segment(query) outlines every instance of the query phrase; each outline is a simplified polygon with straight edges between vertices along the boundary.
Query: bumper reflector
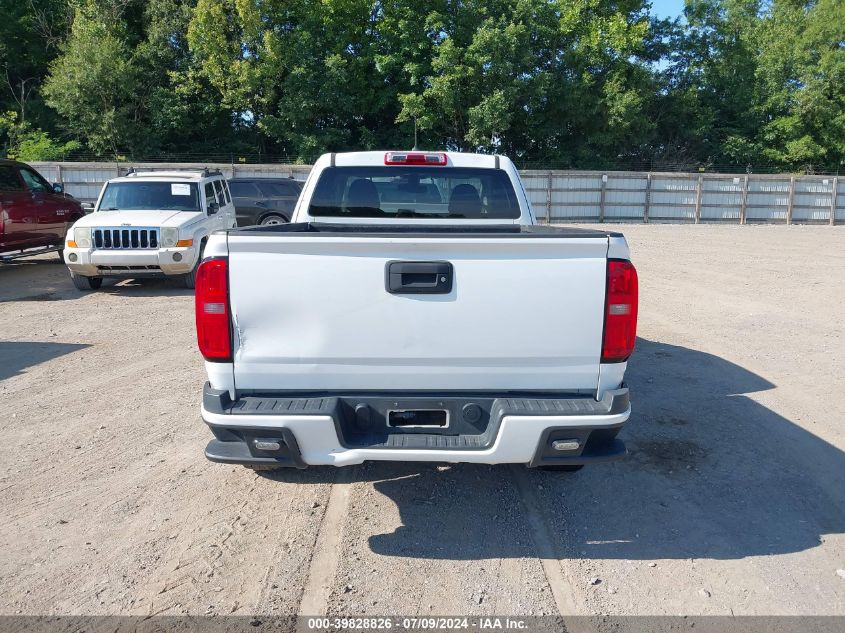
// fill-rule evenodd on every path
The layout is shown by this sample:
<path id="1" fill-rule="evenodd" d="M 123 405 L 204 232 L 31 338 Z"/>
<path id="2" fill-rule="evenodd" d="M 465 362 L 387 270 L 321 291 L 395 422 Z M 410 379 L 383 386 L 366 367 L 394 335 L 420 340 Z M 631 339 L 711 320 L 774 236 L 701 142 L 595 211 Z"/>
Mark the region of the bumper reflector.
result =
<path id="1" fill-rule="evenodd" d="M 281 444 L 278 440 L 270 439 L 254 439 L 254 446 L 257 450 L 266 451 L 277 451 L 281 449 Z"/>
<path id="2" fill-rule="evenodd" d="M 552 448 L 557 451 L 568 451 L 577 450 L 580 446 L 580 442 L 575 439 L 566 439 L 562 440 L 554 440 L 551 444 Z"/>

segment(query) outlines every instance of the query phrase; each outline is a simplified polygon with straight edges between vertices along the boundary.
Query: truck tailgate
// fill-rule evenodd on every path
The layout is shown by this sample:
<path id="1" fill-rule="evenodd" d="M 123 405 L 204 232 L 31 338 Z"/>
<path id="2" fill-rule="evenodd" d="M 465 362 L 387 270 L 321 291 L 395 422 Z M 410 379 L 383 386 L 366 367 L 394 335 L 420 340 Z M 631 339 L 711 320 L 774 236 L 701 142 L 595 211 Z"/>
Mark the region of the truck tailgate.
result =
<path id="1" fill-rule="evenodd" d="M 423 235 L 330 235 L 242 231 L 228 235 L 230 300 L 234 325 L 234 372 L 236 389 L 245 390 L 594 390 L 598 381 L 602 336 L 608 242 L 607 236 L 576 237 Z M 449 294 L 392 294 L 386 290 L 386 264 L 393 261 L 451 262 L 454 284 Z"/>

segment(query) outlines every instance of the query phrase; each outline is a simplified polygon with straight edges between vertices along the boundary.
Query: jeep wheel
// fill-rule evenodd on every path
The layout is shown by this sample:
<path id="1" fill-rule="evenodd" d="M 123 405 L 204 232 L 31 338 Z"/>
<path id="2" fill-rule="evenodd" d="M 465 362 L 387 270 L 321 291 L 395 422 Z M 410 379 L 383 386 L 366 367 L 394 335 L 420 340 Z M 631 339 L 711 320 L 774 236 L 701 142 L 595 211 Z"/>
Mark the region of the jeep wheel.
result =
<path id="1" fill-rule="evenodd" d="M 260 221 L 260 226 L 271 226 L 285 224 L 289 222 L 282 216 L 273 214 L 265 217 Z"/>
<path id="2" fill-rule="evenodd" d="M 196 265 L 191 272 L 184 275 L 183 278 L 183 282 L 186 288 L 190 289 L 194 289 L 196 284 L 196 279 L 197 269 L 199 265 L 199 260 Z"/>
<path id="3" fill-rule="evenodd" d="M 83 291 L 96 290 L 101 287 L 103 279 L 100 277 L 88 277 L 71 272 L 70 274 L 73 283 L 76 288 Z"/>
<path id="4" fill-rule="evenodd" d="M 190 289 L 194 289 L 196 284 L 196 274 L 203 257 L 206 241 L 204 238 L 201 243 L 199 255 L 198 256 L 195 265 L 191 271 L 183 276 L 183 282 L 186 288 Z"/>

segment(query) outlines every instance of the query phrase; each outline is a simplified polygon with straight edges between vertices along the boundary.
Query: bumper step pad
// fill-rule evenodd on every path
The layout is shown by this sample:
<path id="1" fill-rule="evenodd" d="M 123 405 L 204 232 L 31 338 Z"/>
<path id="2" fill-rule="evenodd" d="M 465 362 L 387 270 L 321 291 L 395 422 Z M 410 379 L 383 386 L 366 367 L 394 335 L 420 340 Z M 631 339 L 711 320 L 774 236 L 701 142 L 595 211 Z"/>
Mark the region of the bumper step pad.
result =
<path id="1" fill-rule="evenodd" d="M 233 421 L 232 427 L 220 421 L 210 425 L 216 437 L 208 446 L 206 454 L 209 459 L 220 462 L 304 466 L 292 432 L 286 428 L 264 428 L 234 421 L 241 416 L 319 416 L 333 420 L 338 442 L 344 449 L 462 451 L 469 453 L 487 450 L 494 446 L 503 420 L 509 418 L 610 416 L 624 414 L 630 407 L 627 387 L 607 392 L 601 401 L 581 394 L 518 394 L 495 397 L 485 393 L 455 394 L 394 394 L 390 393 L 342 394 L 299 394 L 277 393 L 246 394 L 233 402 L 226 391 L 214 390 L 206 383 L 203 401 L 205 410 Z M 616 459 L 626 454 L 625 445 L 615 437 L 622 425 L 592 424 L 578 420 L 577 426 L 567 425 L 555 426 L 553 420 L 542 436 L 529 466 L 575 465 Z M 387 422 L 389 410 L 396 409 L 443 409 L 449 412 L 449 425 L 441 428 L 415 427 L 390 427 Z M 273 455 L 258 449 L 254 442 L 279 438 L 281 442 L 280 450 Z M 552 443 L 569 440 L 577 448 L 556 451 Z"/>

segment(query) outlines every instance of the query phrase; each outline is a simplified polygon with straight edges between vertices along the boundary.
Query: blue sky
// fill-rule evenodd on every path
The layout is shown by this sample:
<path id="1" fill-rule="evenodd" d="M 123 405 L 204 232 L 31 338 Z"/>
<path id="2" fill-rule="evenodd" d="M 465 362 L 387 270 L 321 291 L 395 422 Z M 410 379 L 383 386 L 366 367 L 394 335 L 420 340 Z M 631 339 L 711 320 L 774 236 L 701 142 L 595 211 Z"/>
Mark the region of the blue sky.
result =
<path id="1" fill-rule="evenodd" d="M 655 15 L 661 18 L 668 18 L 677 17 L 682 14 L 684 5 L 684 0 L 651 0 L 652 8 L 651 12 Z"/>

